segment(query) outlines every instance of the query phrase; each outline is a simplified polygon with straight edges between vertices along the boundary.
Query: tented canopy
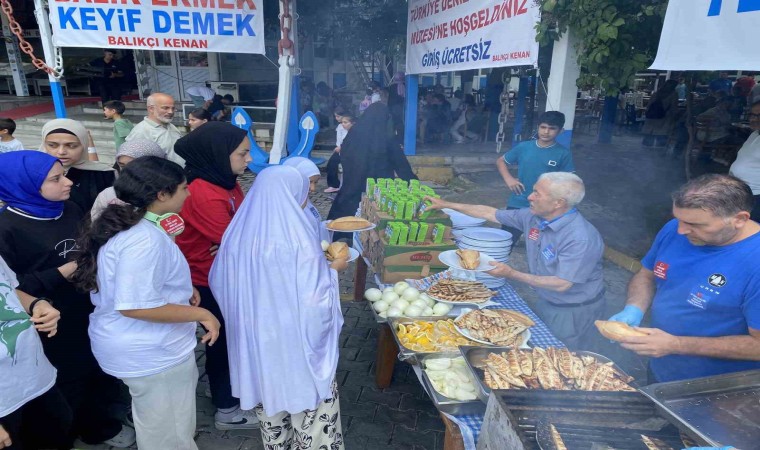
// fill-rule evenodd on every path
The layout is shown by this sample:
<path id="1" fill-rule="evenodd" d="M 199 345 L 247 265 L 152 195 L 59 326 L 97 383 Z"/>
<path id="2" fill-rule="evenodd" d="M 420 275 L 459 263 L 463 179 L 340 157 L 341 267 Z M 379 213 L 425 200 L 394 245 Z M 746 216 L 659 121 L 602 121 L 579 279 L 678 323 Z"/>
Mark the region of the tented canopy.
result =
<path id="1" fill-rule="evenodd" d="M 670 0 L 668 6 L 657 55 L 650 69 L 679 71 L 690 70 L 727 70 L 760 71 L 760 0 Z"/>

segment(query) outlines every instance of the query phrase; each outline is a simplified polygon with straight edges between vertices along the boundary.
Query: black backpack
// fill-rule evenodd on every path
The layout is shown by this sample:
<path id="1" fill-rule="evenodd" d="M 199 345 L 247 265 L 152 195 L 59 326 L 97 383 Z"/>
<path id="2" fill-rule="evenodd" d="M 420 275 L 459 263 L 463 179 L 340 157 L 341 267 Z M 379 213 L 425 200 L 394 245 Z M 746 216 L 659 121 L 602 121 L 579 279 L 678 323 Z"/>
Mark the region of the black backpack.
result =
<path id="1" fill-rule="evenodd" d="M 661 100 L 659 98 L 650 103 L 645 113 L 645 117 L 648 119 L 661 119 L 665 117 L 666 113 L 664 106 Z"/>

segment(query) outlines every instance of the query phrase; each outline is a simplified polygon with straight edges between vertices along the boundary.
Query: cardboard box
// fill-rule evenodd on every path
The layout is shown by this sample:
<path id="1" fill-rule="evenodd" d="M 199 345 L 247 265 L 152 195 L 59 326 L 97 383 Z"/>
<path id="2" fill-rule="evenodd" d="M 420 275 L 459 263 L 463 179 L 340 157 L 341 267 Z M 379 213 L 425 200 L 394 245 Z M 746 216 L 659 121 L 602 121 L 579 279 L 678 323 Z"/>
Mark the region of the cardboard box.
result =
<path id="1" fill-rule="evenodd" d="M 431 268 L 427 266 L 423 266 L 415 269 L 416 270 L 406 270 L 396 271 L 386 268 L 379 268 L 379 270 L 375 270 L 379 277 L 382 283 L 390 284 L 409 279 L 420 279 L 441 272 L 446 269 L 438 268 Z"/>

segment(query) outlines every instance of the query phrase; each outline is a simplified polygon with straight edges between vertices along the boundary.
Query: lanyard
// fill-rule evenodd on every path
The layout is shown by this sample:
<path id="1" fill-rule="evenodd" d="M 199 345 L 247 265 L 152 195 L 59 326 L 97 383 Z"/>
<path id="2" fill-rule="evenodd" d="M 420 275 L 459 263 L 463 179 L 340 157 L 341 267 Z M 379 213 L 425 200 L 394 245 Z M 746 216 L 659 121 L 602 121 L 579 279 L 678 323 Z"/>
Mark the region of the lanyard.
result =
<path id="1" fill-rule="evenodd" d="M 549 221 L 545 220 L 543 220 L 538 224 L 537 228 L 541 231 L 545 230 L 549 225 L 568 215 L 578 212 L 576 208 L 573 208 L 568 211 L 560 216 L 553 219 Z"/>

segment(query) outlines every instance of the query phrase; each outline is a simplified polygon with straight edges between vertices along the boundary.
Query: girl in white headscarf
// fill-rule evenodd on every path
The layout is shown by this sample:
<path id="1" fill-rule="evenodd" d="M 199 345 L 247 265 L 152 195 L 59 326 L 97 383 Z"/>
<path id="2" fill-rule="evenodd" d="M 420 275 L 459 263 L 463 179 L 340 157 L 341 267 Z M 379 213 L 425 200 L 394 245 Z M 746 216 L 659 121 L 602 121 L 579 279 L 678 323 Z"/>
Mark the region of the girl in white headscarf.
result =
<path id="1" fill-rule="evenodd" d="M 106 188 L 113 185 L 116 174 L 112 167 L 102 162 L 91 161 L 88 159 L 87 146 L 89 142 L 89 136 L 87 130 L 82 123 L 71 119 L 55 119 L 46 123 L 42 130 L 42 143 L 40 150 L 45 152 L 58 159 L 64 165 L 64 175 L 74 183 L 71 192 L 70 200 L 77 204 L 85 213 L 89 212 L 98 194 Z"/>
<path id="2" fill-rule="evenodd" d="M 339 349 L 338 339 L 343 322 L 340 306 L 337 271 L 346 268 L 345 259 L 328 264 L 319 244 L 316 231 L 303 208 L 307 205 L 309 185 L 295 168 L 275 165 L 262 171 L 226 231 L 209 277 L 210 287 L 218 302 L 226 323 L 232 392 L 238 398 L 242 409 L 254 408 L 260 421 L 265 448 L 344 449 L 335 376 Z"/>
<path id="3" fill-rule="evenodd" d="M 321 176 L 319 168 L 310 159 L 302 157 L 292 157 L 285 160 L 283 165 L 293 167 L 300 173 L 309 184 L 309 194 L 315 194 L 317 189 L 317 184 Z M 307 204 L 305 208 L 309 220 L 317 231 L 320 240 L 330 241 L 329 233 L 324 224 L 320 213 L 310 200 L 307 200 Z"/>

